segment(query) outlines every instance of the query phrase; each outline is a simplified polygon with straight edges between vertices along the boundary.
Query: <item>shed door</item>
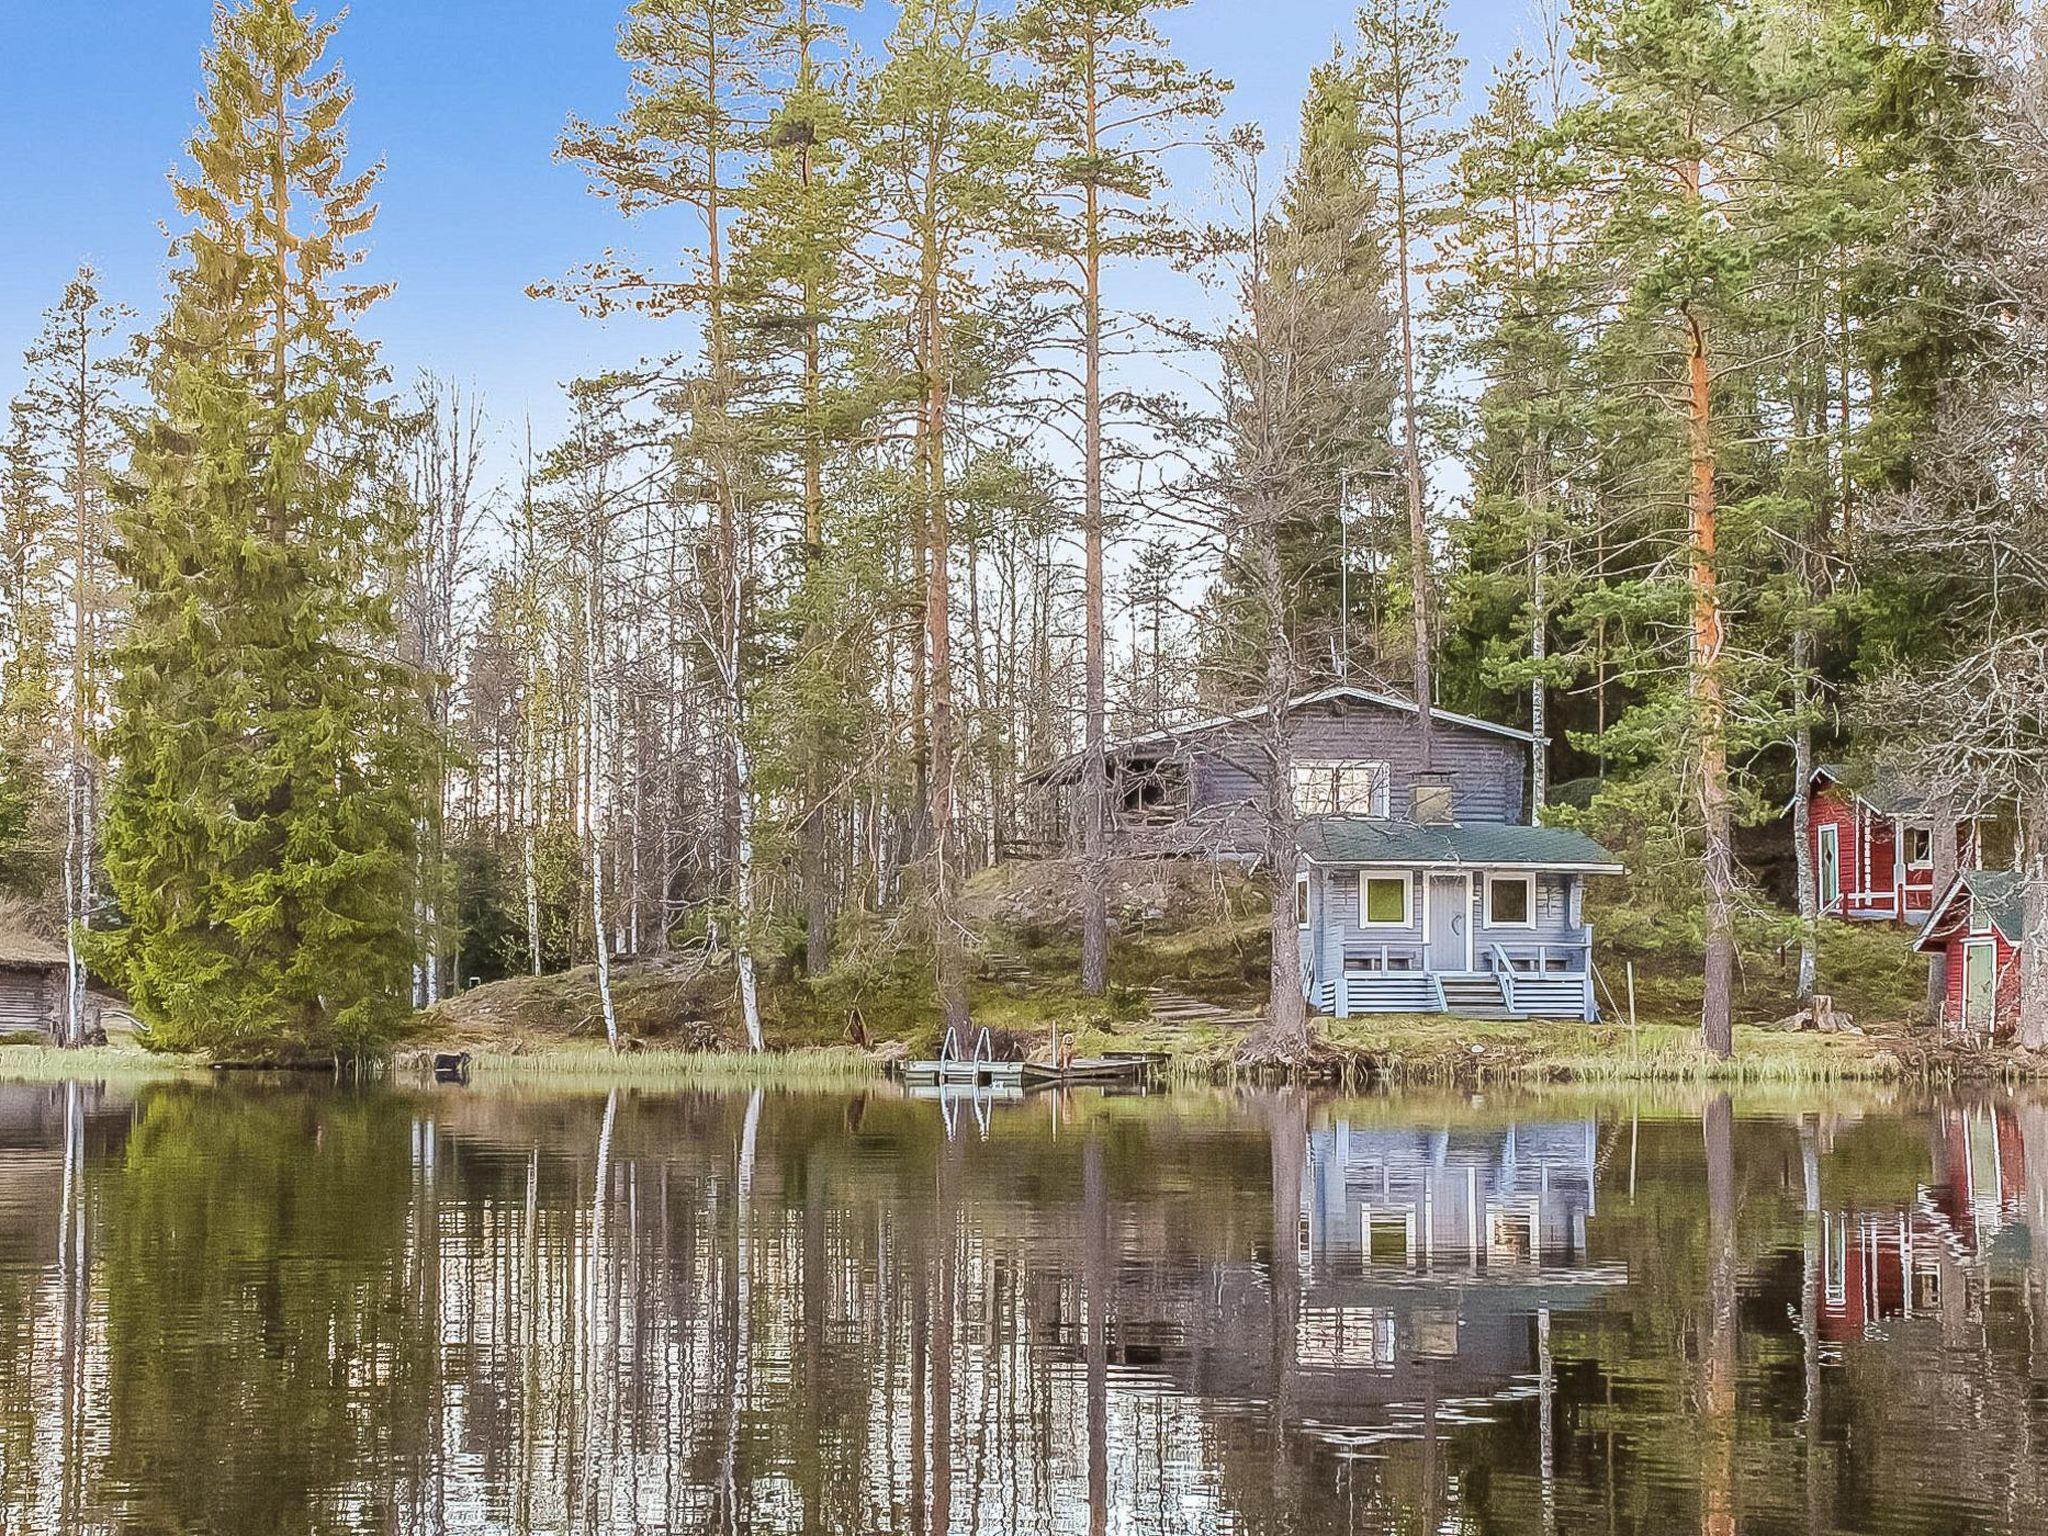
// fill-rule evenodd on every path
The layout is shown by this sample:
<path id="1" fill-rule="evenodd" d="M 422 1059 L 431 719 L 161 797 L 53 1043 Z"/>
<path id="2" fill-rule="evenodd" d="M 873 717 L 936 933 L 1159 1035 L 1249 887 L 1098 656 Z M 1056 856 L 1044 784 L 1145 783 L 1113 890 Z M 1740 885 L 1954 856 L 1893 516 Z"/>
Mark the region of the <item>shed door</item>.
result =
<path id="1" fill-rule="evenodd" d="M 1472 969 L 1470 942 L 1471 885 L 1469 876 L 1428 876 L 1427 898 L 1428 904 L 1429 968 L 1441 972 L 1464 972 Z"/>
<path id="2" fill-rule="evenodd" d="M 1833 824 L 1824 824 L 1818 830 L 1818 890 L 1821 909 L 1825 912 L 1832 910 L 1839 902 L 1841 894 L 1839 828 Z"/>
<path id="3" fill-rule="evenodd" d="M 1991 942 L 1974 942 L 1966 945 L 1963 992 L 1963 1021 L 1966 1028 L 1990 1033 L 1994 1025 L 1996 996 L 1996 945 Z"/>

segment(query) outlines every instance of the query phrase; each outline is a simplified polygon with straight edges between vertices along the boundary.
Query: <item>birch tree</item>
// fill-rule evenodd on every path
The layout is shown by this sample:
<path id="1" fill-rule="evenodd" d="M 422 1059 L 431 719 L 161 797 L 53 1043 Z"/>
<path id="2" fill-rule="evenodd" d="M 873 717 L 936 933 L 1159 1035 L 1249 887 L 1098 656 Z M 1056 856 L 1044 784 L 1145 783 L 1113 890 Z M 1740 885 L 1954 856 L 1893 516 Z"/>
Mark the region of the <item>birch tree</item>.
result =
<path id="1" fill-rule="evenodd" d="M 123 335 L 134 313 L 102 299 L 94 269 L 84 265 L 73 277 L 24 358 L 29 380 L 20 401 L 25 424 L 48 442 L 68 515 L 62 605 L 69 617 L 64 782 L 65 821 L 64 888 L 68 968 L 63 1040 L 72 1046 L 85 1042 L 87 973 L 80 945 L 97 912 L 99 800 L 102 771 L 96 741 L 105 717 L 102 666 L 115 607 L 104 552 L 110 538 L 108 487 L 123 433 L 121 385 L 132 370 Z"/>

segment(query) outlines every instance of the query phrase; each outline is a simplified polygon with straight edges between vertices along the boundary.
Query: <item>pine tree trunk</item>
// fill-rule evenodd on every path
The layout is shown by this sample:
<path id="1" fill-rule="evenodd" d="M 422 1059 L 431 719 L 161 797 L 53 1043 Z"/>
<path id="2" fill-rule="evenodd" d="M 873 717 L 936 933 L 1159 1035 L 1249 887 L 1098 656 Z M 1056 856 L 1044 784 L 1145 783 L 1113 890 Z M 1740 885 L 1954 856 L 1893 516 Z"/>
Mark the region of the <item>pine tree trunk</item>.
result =
<path id="1" fill-rule="evenodd" d="M 929 665 L 929 748 L 932 762 L 929 795 L 932 925 L 937 990 L 946 1025 L 964 1048 L 970 1023 L 965 968 L 956 902 L 959 853 L 954 818 L 956 750 L 951 667 L 950 510 L 945 457 L 948 405 L 946 355 L 937 258 L 928 248 L 924 313 L 925 387 L 922 441 L 928 551 L 926 618 Z"/>
<path id="2" fill-rule="evenodd" d="M 817 286 L 813 268 L 806 266 L 804 280 L 805 339 L 803 383 L 805 410 L 804 480 L 804 583 L 807 590 L 805 645 L 810 658 L 820 656 L 827 642 L 827 625 L 821 612 L 824 553 L 820 319 Z M 820 721 L 811 721 L 804 785 L 808 802 L 801 828 L 800 860 L 805 912 L 805 968 L 807 976 L 822 977 L 830 967 L 832 893 L 829 887 L 827 788 L 829 770 Z M 806 0 L 800 11 L 800 79 L 808 79 L 812 40 L 809 4 Z M 799 155 L 799 182 L 808 196 L 815 180 L 811 142 L 806 138 Z"/>
<path id="3" fill-rule="evenodd" d="M 1820 917 L 1816 872 L 1812 849 L 1811 788 L 1814 767 L 1811 723 L 1807 715 L 1812 639 L 1804 622 L 1794 630 L 1793 642 L 1793 706 L 1799 718 L 1794 737 L 1795 777 L 1792 824 L 1795 863 L 1797 908 L 1801 926 L 1796 996 L 1802 1004 L 1812 1001 L 1817 985 L 1817 936 Z"/>
<path id="4" fill-rule="evenodd" d="M 1404 125 L 1397 113 L 1394 123 L 1395 236 L 1402 371 L 1403 471 L 1406 492 L 1412 593 L 1412 680 L 1417 704 L 1418 768 L 1423 775 L 1434 771 L 1434 687 L 1432 642 L 1435 606 L 1433 560 L 1421 456 L 1421 417 L 1412 269 L 1414 256 Z"/>
<path id="5" fill-rule="evenodd" d="M 1688 314 L 1688 434 L 1693 605 L 1692 674 L 1697 710 L 1697 765 L 1704 838 L 1703 860 L 1706 925 L 1702 1035 L 1707 1050 L 1724 1060 L 1732 1055 L 1735 873 L 1722 672 L 1723 630 L 1718 590 L 1717 551 L 1718 516 L 1707 338 L 1700 320 Z"/>
<path id="6" fill-rule="evenodd" d="M 1109 815 L 1108 770 L 1106 759 L 1106 633 L 1104 552 L 1101 369 L 1102 327 L 1099 190 L 1092 183 L 1085 189 L 1083 266 L 1084 394 L 1085 694 L 1081 984 L 1085 995 L 1100 996 L 1106 989 L 1108 870 L 1107 827 Z M 1089 38 L 1086 88 L 1086 139 L 1091 157 L 1097 148 L 1093 40 Z"/>
<path id="7" fill-rule="evenodd" d="M 1548 658 L 1548 580 L 1550 551 L 1546 514 L 1548 500 L 1544 459 L 1536 442 L 1525 457 L 1524 472 L 1525 497 L 1531 521 L 1531 573 L 1530 652 L 1536 671 L 1530 683 L 1531 732 L 1536 739 L 1531 747 L 1532 771 L 1531 816 L 1535 820 L 1546 806 L 1549 792 L 1547 682 L 1542 670 Z"/>
<path id="8" fill-rule="evenodd" d="M 610 957 L 604 898 L 605 876 L 604 844 L 607 824 L 600 694 L 599 640 L 602 605 L 602 532 L 595 524 L 590 533 L 589 571 L 585 605 L 585 758 L 589 787 L 587 836 L 593 947 L 602 1015 L 608 1047 L 616 1053 L 621 1047 L 611 984 Z M 603 517 L 600 508 L 592 513 L 594 519 Z"/>

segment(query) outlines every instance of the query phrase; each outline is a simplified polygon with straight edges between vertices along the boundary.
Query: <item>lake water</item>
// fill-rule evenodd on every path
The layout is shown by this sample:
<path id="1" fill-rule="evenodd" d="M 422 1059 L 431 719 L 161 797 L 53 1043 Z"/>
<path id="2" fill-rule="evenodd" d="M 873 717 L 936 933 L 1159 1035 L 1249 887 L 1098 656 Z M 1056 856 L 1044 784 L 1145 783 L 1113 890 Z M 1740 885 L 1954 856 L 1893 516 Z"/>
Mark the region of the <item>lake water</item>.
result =
<path id="1" fill-rule="evenodd" d="M 628 1091 L 599 1096 L 452 1088 L 412 1091 L 169 1082 L 141 1088 L 0 1084 L 0 1532 L 421 1532 L 2040 1532 L 2048 1529 L 2048 1108 L 2005 1096 L 1694 1097 L 1338 1098 L 1210 1093 L 941 1104 L 900 1098 Z"/>

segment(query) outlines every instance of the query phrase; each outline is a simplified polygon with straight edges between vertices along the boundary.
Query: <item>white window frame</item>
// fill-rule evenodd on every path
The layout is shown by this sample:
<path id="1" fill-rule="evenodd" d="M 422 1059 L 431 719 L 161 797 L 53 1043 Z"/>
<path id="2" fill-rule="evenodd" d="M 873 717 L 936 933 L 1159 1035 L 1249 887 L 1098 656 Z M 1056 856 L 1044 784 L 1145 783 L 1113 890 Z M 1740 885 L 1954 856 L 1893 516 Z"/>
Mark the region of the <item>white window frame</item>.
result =
<path id="1" fill-rule="evenodd" d="M 1903 829 L 1901 846 L 1907 868 L 1913 870 L 1927 870 L 1933 867 L 1933 829 L 1908 826 Z M 1916 836 L 1925 839 L 1927 854 L 1925 858 L 1916 859 L 1911 856 L 1912 841 Z"/>
<path id="2" fill-rule="evenodd" d="M 1967 933 L 1973 937 L 1989 937 L 1993 931 L 1993 925 L 1988 911 L 1976 901 L 1974 894 L 1965 892 L 1968 904 L 1969 918 Z"/>
<path id="3" fill-rule="evenodd" d="M 1304 871 L 1297 874 L 1295 886 L 1295 906 L 1297 926 L 1298 931 L 1308 931 L 1312 926 L 1313 917 L 1309 874 Z"/>
<path id="4" fill-rule="evenodd" d="M 1531 931 L 1537 927 L 1537 895 L 1536 878 L 1533 873 L 1488 873 L 1485 884 L 1484 925 L 1490 930 L 1508 930 Z M 1511 883 L 1523 884 L 1527 891 L 1526 920 L 1503 922 L 1495 919 L 1493 892 L 1496 883 Z"/>
<path id="5" fill-rule="evenodd" d="M 1358 816 L 1367 819 L 1387 819 L 1391 814 L 1391 765 L 1383 760 L 1345 759 L 1341 760 L 1296 760 L 1290 766 L 1291 784 L 1298 814 L 1315 816 L 1332 815 Z M 1367 778 L 1366 810 L 1349 808 L 1346 781 L 1360 774 Z"/>
<path id="6" fill-rule="evenodd" d="M 1361 871 L 1359 878 L 1359 885 L 1357 906 L 1357 925 L 1361 931 L 1394 931 L 1411 929 L 1414 925 L 1414 882 L 1409 872 L 1374 874 Z M 1403 916 L 1398 922 L 1374 921 L 1369 918 L 1369 885 L 1375 881 L 1399 881 L 1403 891 Z"/>

